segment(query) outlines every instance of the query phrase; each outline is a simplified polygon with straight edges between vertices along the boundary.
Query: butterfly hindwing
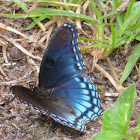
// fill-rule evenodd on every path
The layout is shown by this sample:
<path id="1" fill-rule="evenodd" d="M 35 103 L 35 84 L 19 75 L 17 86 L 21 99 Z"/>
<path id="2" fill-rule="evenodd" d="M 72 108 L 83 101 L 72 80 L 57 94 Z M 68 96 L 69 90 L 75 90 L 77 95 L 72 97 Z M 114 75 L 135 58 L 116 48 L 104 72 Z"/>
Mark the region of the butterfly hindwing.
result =
<path id="1" fill-rule="evenodd" d="M 84 67 L 81 55 L 79 51 L 77 39 L 77 30 L 74 24 L 70 22 L 61 26 L 56 32 L 50 42 L 45 52 L 41 63 L 39 77 L 39 87 L 48 88 L 56 87 L 56 86 L 60 85 L 65 82 L 83 73 L 84 71 Z"/>
<path id="2" fill-rule="evenodd" d="M 54 88 L 52 94 L 66 101 L 67 103 L 71 108 L 71 112 L 69 112 L 69 114 L 63 111 L 61 112 L 60 110 L 61 116 L 59 119 L 59 115 L 54 114 L 54 116 L 58 119 L 60 123 L 63 123 L 67 125 L 83 132 L 84 132 L 86 126 L 86 122 L 89 122 L 102 113 L 102 108 L 100 104 L 100 100 L 98 95 L 98 91 L 97 91 L 95 86 L 92 82 L 87 76 L 81 76 L 83 75 L 76 77 L 63 84 L 58 87 Z M 67 114 L 65 117 L 65 113 Z"/>

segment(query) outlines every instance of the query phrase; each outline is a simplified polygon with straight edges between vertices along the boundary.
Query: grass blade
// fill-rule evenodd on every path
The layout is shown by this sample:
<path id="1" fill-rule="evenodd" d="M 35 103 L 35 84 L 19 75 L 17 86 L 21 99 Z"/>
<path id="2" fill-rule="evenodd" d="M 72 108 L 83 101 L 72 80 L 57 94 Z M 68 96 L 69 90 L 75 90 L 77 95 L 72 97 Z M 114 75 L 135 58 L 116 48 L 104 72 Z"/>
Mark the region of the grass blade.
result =
<path id="1" fill-rule="evenodd" d="M 29 10 L 28 9 L 25 4 L 26 3 L 22 3 L 18 0 L 12 0 L 20 7 L 21 7 L 27 14 Z M 45 29 L 43 25 L 40 21 L 41 20 L 36 19 L 38 18 L 33 17 L 31 18 L 35 21 L 36 25 L 37 23 L 39 27 L 44 31 L 45 31 Z M 26 15 L 26 17 L 27 17 L 27 16 Z"/>
<path id="2" fill-rule="evenodd" d="M 135 64 L 140 57 L 140 42 L 135 49 L 133 51 L 125 67 L 124 73 L 123 74 L 121 78 L 120 77 L 120 82 L 123 83 L 127 78 L 131 72 Z"/>
<path id="3" fill-rule="evenodd" d="M 28 16 L 29 17 L 39 17 L 54 16 L 68 16 L 82 19 L 86 21 L 88 21 L 95 24 L 96 22 L 97 24 L 97 20 L 92 18 L 92 17 L 81 14 L 78 14 L 73 12 L 56 9 L 48 8 L 37 8 L 31 12 Z"/>

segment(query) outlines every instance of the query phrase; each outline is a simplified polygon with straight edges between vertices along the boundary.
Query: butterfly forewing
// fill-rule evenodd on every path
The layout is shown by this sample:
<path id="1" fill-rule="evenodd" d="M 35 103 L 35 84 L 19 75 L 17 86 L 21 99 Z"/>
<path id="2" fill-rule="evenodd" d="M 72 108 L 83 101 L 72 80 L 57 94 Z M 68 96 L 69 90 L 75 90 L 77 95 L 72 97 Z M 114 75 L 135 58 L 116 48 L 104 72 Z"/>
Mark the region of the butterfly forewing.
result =
<path id="1" fill-rule="evenodd" d="M 62 84 L 67 81 L 83 73 L 84 71 L 84 67 L 80 52 L 79 51 L 77 39 L 77 30 L 74 24 L 69 22 L 61 26 L 54 35 L 47 48 L 43 57 L 40 68 L 39 79 L 39 86 L 45 88 L 52 88 Z"/>

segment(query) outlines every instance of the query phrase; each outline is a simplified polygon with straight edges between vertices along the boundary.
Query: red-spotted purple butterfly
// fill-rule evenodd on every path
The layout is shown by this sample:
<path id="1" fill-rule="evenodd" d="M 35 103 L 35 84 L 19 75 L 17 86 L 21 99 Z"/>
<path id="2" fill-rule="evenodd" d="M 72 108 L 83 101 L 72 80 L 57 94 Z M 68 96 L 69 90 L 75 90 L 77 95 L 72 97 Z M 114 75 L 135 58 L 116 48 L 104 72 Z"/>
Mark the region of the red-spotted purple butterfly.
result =
<path id="1" fill-rule="evenodd" d="M 37 90 L 32 91 L 28 89 L 21 86 L 13 86 L 12 89 L 13 94 L 21 100 L 29 104 L 38 109 L 44 114 L 50 115 L 52 118 L 60 123 L 83 132 L 84 132 L 86 127 L 86 123 L 89 122 L 102 113 L 102 108 L 100 104 L 99 105 L 100 100 L 96 89 L 94 84 L 88 77 L 83 75 L 85 69 L 81 55 L 79 51 L 77 39 L 77 30 L 74 24 L 69 22 L 60 27 L 56 32 L 53 37 L 48 46 L 45 52 L 41 63 L 39 77 L 39 85 Z"/>

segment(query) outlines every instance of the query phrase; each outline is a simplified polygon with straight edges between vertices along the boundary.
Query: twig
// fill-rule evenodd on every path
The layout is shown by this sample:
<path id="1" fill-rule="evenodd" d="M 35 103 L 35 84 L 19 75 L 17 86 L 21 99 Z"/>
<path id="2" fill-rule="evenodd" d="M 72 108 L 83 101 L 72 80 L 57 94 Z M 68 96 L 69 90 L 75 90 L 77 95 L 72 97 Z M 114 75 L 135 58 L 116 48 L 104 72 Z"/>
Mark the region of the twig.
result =
<path id="1" fill-rule="evenodd" d="M 6 75 L 1 66 L 0 67 L 0 72 L 5 78 L 6 76 Z"/>
<path id="2" fill-rule="evenodd" d="M 25 82 L 26 80 L 26 83 L 33 82 L 31 81 L 36 81 L 36 79 L 32 79 L 28 80 L 24 78 L 26 78 L 26 76 L 24 76 L 22 77 L 17 80 L 13 80 L 5 82 L 0 82 L 0 87 L 3 86 L 13 86 L 18 83 Z"/>
<path id="3" fill-rule="evenodd" d="M 15 127 L 16 129 L 20 131 L 22 129 L 18 127 L 15 123 L 11 123 L 11 125 Z"/>
<path id="4" fill-rule="evenodd" d="M 54 19 L 49 21 L 43 26 L 46 28 L 47 28 L 52 25 L 56 22 L 56 19 Z M 42 29 L 40 29 L 37 34 L 34 40 L 35 40 L 37 43 L 41 35 L 42 31 Z M 45 49 L 47 48 L 43 46 L 44 51 Z"/>
<path id="5" fill-rule="evenodd" d="M 4 29 L 15 33 L 31 41 L 34 43 L 35 43 L 41 47 L 43 49 L 45 49 L 44 46 L 43 46 L 37 42 L 36 42 L 30 37 L 29 37 L 26 35 L 13 28 L 9 26 L 3 25 L 5 24 L 0 23 L 0 28 L 3 28 Z"/>
<path id="6" fill-rule="evenodd" d="M 106 78 L 108 78 L 117 91 L 120 93 L 125 89 L 123 86 L 117 84 L 113 78 L 101 67 L 97 64 L 94 64 L 95 67 L 103 73 Z"/>
<path id="7" fill-rule="evenodd" d="M 104 95 L 104 96 L 109 97 L 118 97 L 119 95 L 119 93 L 107 93 L 107 91 Z"/>
<path id="8" fill-rule="evenodd" d="M 21 51 L 25 54 L 38 61 L 41 61 L 41 58 L 37 56 L 35 56 L 33 55 L 24 48 L 19 44 L 16 42 L 11 38 L 7 38 L 6 36 L 0 35 L 0 36 L 11 43 Z"/>
<path id="9" fill-rule="evenodd" d="M 7 66 L 13 66 L 17 64 L 15 63 L 4 63 L 3 62 L 2 67 Z"/>
<path id="10" fill-rule="evenodd" d="M 106 59 L 109 65 L 113 76 L 117 84 L 121 85 L 120 81 L 119 81 L 118 77 L 113 68 L 111 61 L 107 56 Z"/>
<path id="11" fill-rule="evenodd" d="M 6 46 L 4 44 L 2 47 L 3 57 L 6 63 L 8 63 L 8 61 L 6 53 Z"/>

